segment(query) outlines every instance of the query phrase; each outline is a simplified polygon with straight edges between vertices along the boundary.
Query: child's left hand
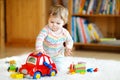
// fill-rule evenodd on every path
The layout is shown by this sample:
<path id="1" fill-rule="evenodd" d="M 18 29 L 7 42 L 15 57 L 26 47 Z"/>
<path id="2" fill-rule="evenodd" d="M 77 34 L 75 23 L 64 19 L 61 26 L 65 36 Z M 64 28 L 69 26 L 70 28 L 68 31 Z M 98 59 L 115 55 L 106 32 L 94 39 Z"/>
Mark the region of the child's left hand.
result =
<path id="1" fill-rule="evenodd" d="M 66 49 L 65 52 L 65 56 L 70 56 L 72 54 L 72 50 L 70 49 Z"/>

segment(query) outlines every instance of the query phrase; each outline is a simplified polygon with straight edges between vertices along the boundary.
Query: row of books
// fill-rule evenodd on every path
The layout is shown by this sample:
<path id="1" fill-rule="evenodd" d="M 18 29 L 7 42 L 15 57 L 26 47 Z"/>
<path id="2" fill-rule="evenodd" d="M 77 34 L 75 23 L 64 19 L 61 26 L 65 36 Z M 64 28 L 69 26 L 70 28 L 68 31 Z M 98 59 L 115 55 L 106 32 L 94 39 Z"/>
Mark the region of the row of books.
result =
<path id="1" fill-rule="evenodd" d="M 104 37 L 98 26 L 96 24 L 92 23 L 85 19 L 80 17 L 73 16 L 72 19 L 71 30 L 71 34 L 74 41 L 75 42 L 88 43 L 92 43 L 90 42 L 96 43 L 96 41 L 98 42 L 102 41 L 101 42 L 105 41 L 103 42 L 107 41 L 116 40 L 115 38 L 104 38 Z"/>
<path id="2" fill-rule="evenodd" d="M 120 0 L 73 0 L 73 13 L 76 14 L 76 13 L 83 14 L 89 14 L 87 15 L 92 14 L 107 14 L 120 15 Z"/>

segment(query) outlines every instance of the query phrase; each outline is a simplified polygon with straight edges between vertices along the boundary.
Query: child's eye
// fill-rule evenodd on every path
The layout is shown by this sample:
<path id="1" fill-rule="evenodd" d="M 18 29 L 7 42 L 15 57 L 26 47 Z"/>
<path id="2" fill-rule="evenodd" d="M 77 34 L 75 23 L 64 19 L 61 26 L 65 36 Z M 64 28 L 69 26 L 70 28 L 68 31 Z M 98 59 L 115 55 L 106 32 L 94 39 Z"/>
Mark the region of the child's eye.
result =
<path id="1" fill-rule="evenodd" d="M 56 23 L 59 25 L 61 23 Z"/>
<path id="2" fill-rule="evenodd" d="M 52 20 L 51 23 L 54 23 Z"/>

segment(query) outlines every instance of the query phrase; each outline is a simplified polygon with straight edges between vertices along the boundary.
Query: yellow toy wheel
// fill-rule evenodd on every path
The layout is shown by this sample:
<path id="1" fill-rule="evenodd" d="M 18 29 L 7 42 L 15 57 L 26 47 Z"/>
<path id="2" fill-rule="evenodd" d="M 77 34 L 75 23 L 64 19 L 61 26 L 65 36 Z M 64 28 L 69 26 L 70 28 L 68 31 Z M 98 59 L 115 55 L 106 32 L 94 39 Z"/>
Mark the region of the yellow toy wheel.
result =
<path id="1" fill-rule="evenodd" d="M 41 74 L 40 72 L 35 72 L 34 77 L 33 75 L 33 79 L 40 79 L 42 75 Z"/>
<path id="2" fill-rule="evenodd" d="M 56 75 L 56 71 L 54 70 L 53 70 L 50 72 L 50 76 L 55 76 Z"/>

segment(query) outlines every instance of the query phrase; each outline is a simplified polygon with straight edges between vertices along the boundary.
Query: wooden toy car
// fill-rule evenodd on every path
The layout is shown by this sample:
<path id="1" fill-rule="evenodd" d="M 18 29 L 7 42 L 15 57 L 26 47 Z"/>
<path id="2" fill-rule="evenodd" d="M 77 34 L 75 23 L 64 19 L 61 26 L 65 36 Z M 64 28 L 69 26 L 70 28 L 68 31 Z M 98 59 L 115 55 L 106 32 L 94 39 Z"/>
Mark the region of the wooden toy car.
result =
<path id="1" fill-rule="evenodd" d="M 7 70 L 9 71 L 7 72 L 17 72 L 18 68 L 17 66 L 16 68 L 16 61 L 14 60 L 12 60 L 8 62 L 6 62 L 10 64 L 10 65 Z"/>
<path id="2" fill-rule="evenodd" d="M 46 54 L 44 54 L 40 53 L 36 55 L 33 53 L 31 53 L 28 57 L 26 61 L 26 64 L 22 65 L 22 66 L 19 70 L 20 73 L 24 74 L 25 77 L 27 77 L 35 79 L 39 79 L 43 76 L 55 76 L 57 72 L 56 65 L 55 64 L 50 57 Z"/>

